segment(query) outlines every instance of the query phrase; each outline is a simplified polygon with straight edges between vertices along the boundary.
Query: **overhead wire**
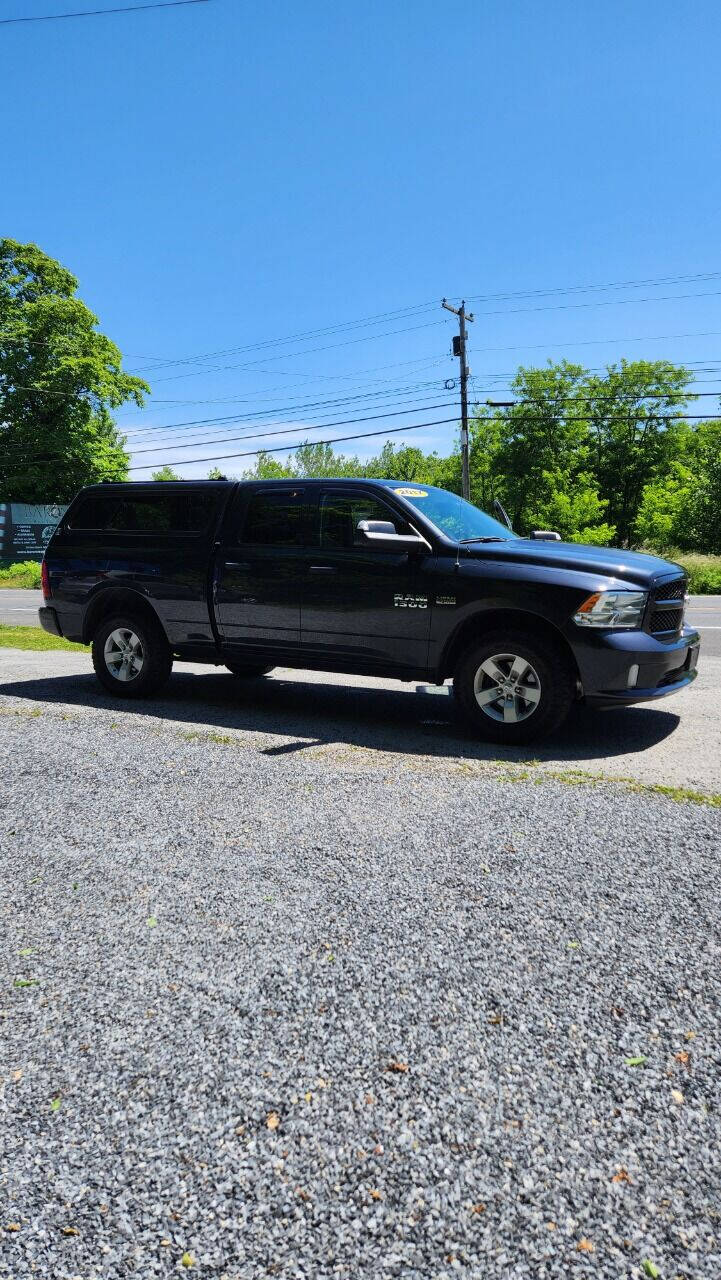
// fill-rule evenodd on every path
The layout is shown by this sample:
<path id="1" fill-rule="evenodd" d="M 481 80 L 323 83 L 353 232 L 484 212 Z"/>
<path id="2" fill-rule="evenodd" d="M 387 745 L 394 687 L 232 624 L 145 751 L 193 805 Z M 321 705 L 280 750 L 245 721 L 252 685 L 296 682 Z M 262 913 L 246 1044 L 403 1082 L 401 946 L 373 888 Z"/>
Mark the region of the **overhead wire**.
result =
<path id="1" fill-rule="evenodd" d="M 375 420 L 383 420 L 416 412 L 431 411 L 455 405 L 455 401 L 440 402 L 421 407 L 394 409 L 390 412 L 386 412 L 330 422 L 315 422 L 297 423 L 292 420 L 287 424 L 270 423 L 271 427 L 280 426 L 278 430 L 265 429 L 251 434 L 245 432 L 221 439 L 217 438 L 206 440 L 200 437 L 172 445 L 166 445 L 165 441 L 146 449 L 131 449 L 132 457 L 142 453 L 156 453 L 159 447 L 166 452 L 173 450 L 194 447 L 195 443 L 219 444 L 233 440 L 266 438 L 270 436 L 285 435 L 333 427 L 339 425 L 347 425 Z M 26 451 L 18 453 L 0 449 L 0 457 L 27 458 L 31 455 Z M 50 460 L 63 456 L 42 451 L 45 459 Z M 251 422 L 247 426 L 258 425 Z M 226 422 L 226 427 L 234 424 Z"/>
<path id="2" fill-rule="evenodd" d="M 328 445 L 387 435 L 427 429 L 441 425 L 458 422 L 458 414 L 452 417 L 428 422 L 408 424 L 393 428 L 387 428 L 340 437 L 275 446 L 261 450 L 257 448 L 247 451 L 229 454 L 174 460 L 174 466 L 195 466 L 211 462 L 228 461 L 255 456 L 261 451 L 265 453 L 288 453 L 309 445 Z M 152 463 L 129 466 L 128 470 L 133 471 L 160 469 L 166 462 L 162 459 L 157 459 Z M 693 421 L 714 421 L 706 415 L 678 415 L 678 419 Z M 626 421 L 639 415 L 625 414 L 617 418 L 610 418 L 606 421 Z M 6 474 L 17 474 L 18 470 L 6 469 Z M 587 421 L 584 415 L 579 421 Z"/>
<path id="3" fill-rule="evenodd" d="M 208 3 L 212 0 L 155 0 L 155 2 L 129 6 L 81 11 L 18 17 L 0 19 L 0 25 L 7 25 L 71 19 L 86 17 L 113 15 L 183 6 L 193 4 Z"/>

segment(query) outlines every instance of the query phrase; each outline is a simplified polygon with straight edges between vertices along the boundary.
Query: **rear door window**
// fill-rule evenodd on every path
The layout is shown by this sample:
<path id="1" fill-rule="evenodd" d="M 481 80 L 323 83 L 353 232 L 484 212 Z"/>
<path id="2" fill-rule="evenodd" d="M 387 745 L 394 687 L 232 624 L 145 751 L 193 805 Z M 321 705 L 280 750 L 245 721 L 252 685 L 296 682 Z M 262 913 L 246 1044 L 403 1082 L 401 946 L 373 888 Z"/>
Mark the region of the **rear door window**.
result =
<path id="1" fill-rule="evenodd" d="M 250 496 L 240 532 L 240 542 L 261 546 L 301 546 L 304 540 L 304 489 L 288 489 L 282 490 L 258 490 Z"/>

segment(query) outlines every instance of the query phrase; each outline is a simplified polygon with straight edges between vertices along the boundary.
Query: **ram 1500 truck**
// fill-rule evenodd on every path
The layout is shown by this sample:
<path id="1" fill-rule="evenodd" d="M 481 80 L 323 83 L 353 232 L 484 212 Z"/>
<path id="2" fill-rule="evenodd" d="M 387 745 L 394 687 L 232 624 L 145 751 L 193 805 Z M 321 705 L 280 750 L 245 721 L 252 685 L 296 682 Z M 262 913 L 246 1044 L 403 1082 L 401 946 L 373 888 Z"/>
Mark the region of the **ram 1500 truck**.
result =
<path id="1" fill-rule="evenodd" d="M 92 645 L 93 664 L 101 685 L 121 698 L 154 694 L 169 677 L 174 659 L 226 666 L 236 678 L 258 678 L 278 665 L 441 683 L 452 677 L 458 706 L 481 737 L 514 744 L 549 734 L 561 724 L 576 698 L 598 706 L 654 701 L 686 687 L 695 679 L 700 638 L 684 621 L 687 581 L 679 565 L 628 551 L 523 537 L 456 495 L 428 485 L 385 480 L 327 479 L 300 481 L 196 481 L 103 484 L 83 489 L 67 510 L 49 544 L 43 564 L 42 625 L 48 632 Z"/>

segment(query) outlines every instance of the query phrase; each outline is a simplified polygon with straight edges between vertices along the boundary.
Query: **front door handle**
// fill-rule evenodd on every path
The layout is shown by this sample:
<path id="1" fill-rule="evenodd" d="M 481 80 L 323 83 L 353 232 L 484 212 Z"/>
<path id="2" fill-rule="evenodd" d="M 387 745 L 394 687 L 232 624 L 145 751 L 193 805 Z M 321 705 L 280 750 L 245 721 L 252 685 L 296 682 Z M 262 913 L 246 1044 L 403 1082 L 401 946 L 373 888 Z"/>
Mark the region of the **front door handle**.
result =
<path id="1" fill-rule="evenodd" d="M 336 567 L 323 565 L 312 565 L 308 567 L 310 573 L 321 574 L 336 574 L 337 570 Z"/>
<path id="2" fill-rule="evenodd" d="M 245 562 L 231 561 L 224 562 L 224 567 L 228 568 L 244 570 L 250 570 L 251 567 L 249 563 Z"/>

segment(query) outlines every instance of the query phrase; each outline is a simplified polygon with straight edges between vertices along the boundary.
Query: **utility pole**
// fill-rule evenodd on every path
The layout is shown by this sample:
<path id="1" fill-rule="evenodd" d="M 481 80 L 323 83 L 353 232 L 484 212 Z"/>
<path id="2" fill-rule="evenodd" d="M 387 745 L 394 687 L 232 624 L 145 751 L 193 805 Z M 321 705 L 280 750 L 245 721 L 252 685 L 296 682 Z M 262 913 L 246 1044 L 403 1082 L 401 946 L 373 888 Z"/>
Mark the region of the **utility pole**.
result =
<path id="1" fill-rule="evenodd" d="M 466 321 L 473 322 L 474 314 L 465 312 L 465 303 L 463 299 L 459 308 L 454 307 L 444 298 L 441 306 L 459 317 L 459 335 L 453 337 L 453 354 L 460 358 L 461 421 L 462 488 L 462 495 L 466 500 L 470 500 L 469 445 L 468 422 L 467 380 L 470 373 L 466 360 Z"/>

